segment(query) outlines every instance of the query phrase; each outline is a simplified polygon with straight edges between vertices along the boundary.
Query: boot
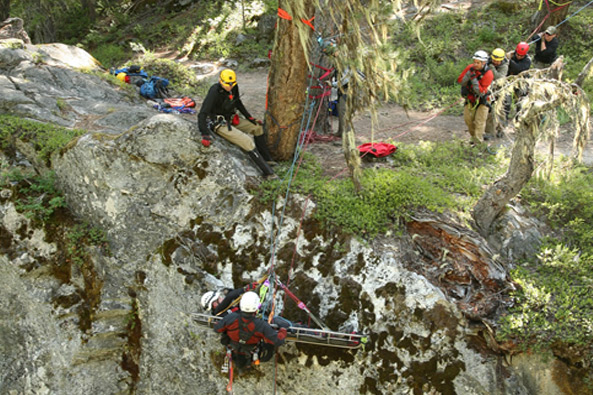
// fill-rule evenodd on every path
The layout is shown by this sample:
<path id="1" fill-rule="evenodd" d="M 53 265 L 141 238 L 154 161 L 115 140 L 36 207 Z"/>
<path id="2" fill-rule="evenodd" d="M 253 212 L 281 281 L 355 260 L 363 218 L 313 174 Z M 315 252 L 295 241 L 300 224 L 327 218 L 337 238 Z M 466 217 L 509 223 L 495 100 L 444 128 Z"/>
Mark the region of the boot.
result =
<path id="1" fill-rule="evenodd" d="M 266 162 L 256 148 L 254 150 L 247 152 L 249 156 L 262 171 L 264 175 L 265 176 L 269 176 L 274 174 L 273 170 L 271 168 Z"/>
<path id="2" fill-rule="evenodd" d="M 273 160 L 270 153 L 267 145 L 266 138 L 265 134 L 263 134 L 259 136 L 254 136 L 254 139 L 257 150 L 261 155 L 266 162 L 273 162 Z M 276 164 L 275 162 L 273 163 L 268 163 L 271 165 Z"/>

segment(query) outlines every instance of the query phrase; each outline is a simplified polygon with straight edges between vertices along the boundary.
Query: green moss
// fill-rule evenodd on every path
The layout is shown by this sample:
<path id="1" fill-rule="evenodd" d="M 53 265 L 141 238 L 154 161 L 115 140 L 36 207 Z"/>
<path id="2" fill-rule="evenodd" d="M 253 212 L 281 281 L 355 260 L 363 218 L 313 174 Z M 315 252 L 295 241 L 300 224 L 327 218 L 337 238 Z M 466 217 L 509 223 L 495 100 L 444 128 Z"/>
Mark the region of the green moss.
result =
<path id="1" fill-rule="evenodd" d="M 28 218 L 39 224 L 48 221 L 57 210 L 66 206 L 66 202 L 61 192 L 55 184 L 55 174 L 52 172 L 42 175 L 33 174 L 33 175 L 24 174 L 19 170 L 12 170 L 14 171 L 0 173 L 0 185 L 4 187 L 9 187 L 13 189 L 14 193 L 13 198 L 17 211 L 24 214 Z"/>
<path id="2" fill-rule="evenodd" d="M 420 207 L 439 212 L 449 209 L 469 213 L 481 194 L 483 185 L 491 182 L 504 172 L 508 159 L 504 150 L 500 150 L 497 155 L 485 155 L 477 149 L 471 149 L 456 141 L 444 143 L 421 142 L 414 145 L 401 144 L 390 167 L 365 170 L 362 181 L 363 190 L 357 194 L 351 179 L 330 180 L 323 176 L 321 166 L 312 158 L 307 155 L 291 185 L 291 192 L 311 195 L 317 206 L 312 220 L 305 221 L 302 228 L 304 237 L 309 241 L 322 234 L 327 238 L 334 234 L 354 234 L 368 239 L 392 229 L 400 230 L 400 219 L 405 219 L 409 212 Z M 288 184 L 279 180 L 265 181 L 256 193 L 261 204 L 269 204 L 274 197 L 284 195 Z M 332 250 L 324 251 L 326 261 L 338 257 L 334 247 L 342 240 L 332 240 Z M 284 164 L 275 169 L 282 178 L 291 170 Z"/>
<path id="3" fill-rule="evenodd" d="M 64 148 L 70 141 L 79 136 L 83 135 L 87 131 L 79 129 L 69 129 L 49 124 L 42 123 L 8 115 L 0 115 L 0 145 L 3 150 L 9 149 L 13 144 L 13 139 L 18 138 L 24 141 L 32 143 L 41 160 L 49 161 L 52 154 Z"/>

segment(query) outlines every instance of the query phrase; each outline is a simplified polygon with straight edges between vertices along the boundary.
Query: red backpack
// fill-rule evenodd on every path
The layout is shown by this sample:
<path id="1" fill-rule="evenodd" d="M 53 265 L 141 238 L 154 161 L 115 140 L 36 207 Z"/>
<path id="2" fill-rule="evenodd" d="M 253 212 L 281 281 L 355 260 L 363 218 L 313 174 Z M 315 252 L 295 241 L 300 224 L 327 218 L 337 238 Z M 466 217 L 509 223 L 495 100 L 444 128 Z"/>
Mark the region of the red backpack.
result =
<path id="1" fill-rule="evenodd" d="M 392 144 L 381 142 L 377 143 L 366 143 L 361 145 L 357 147 L 360 152 L 361 156 L 370 155 L 374 156 L 375 158 L 379 158 L 387 156 L 393 153 L 397 150 L 396 146 Z"/>

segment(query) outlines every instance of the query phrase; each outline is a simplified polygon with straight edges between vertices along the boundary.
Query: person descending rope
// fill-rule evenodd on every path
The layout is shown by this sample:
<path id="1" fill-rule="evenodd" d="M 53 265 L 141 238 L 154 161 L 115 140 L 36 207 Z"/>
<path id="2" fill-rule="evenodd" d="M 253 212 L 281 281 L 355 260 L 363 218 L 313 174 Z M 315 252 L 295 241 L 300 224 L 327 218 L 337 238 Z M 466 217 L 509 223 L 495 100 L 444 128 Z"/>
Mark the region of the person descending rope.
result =
<path id="1" fill-rule="evenodd" d="M 493 80 L 493 74 L 487 64 L 489 57 L 485 51 L 479 50 L 473 55 L 473 63 L 468 65 L 462 72 L 457 79 L 457 83 L 461 84 L 461 93 L 466 102 L 464 109 L 464 119 L 469 131 L 471 138 L 471 145 L 482 143 L 484 131 L 490 105 L 490 97 L 489 88 Z"/>
<path id="2" fill-rule="evenodd" d="M 260 296 L 251 290 L 243 294 L 240 301 L 240 311 L 234 312 L 227 315 L 221 320 L 214 325 L 214 331 L 222 334 L 221 343 L 231 349 L 232 360 L 239 371 L 244 370 L 250 366 L 252 360 L 256 363 L 269 361 L 273 357 L 276 348 L 284 344 L 287 333 L 286 328 L 280 328 L 277 332 L 265 321 L 255 316 L 260 306 Z"/>
<path id="3" fill-rule="evenodd" d="M 260 301 L 264 300 L 270 287 L 269 281 L 252 282 L 243 287 L 234 289 L 228 288 L 223 288 L 222 290 L 210 291 L 203 294 L 201 298 L 201 307 L 207 312 L 215 316 L 224 316 L 234 312 L 240 312 L 239 300 L 244 293 L 250 291 L 258 292 L 260 295 Z M 274 315 L 270 322 L 279 327 L 288 328 L 292 326 L 297 327 L 304 327 L 304 325 L 294 323 L 278 315 Z M 267 315 L 263 317 L 267 320 Z"/>
<path id="4" fill-rule="evenodd" d="M 198 127 L 202 137 L 201 142 L 203 146 L 208 147 L 212 144 L 212 133 L 215 132 L 230 142 L 244 149 L 255 163 L 262 171 L 265 177 L 275 174 L 266 161 L 272 161 L 261 124 L 248 112 L 241 100 L 235 72 L 229 69 L 221 70 L 218 82 L 211 86 L 198 114 Z M 246 119 L 241 119 L 236 113 L 237 109 Z"/>
<path id="5" fill-rule="evenodd" d="M 493 72 L 494 81 L 506 77 L 508 73 L 509 63 L 505 56 L 505 51 L 501 48 L 497 48 L 492 51 L 491 57 L 488 62 L 488 68 Z M 496 130 L 496 137 L 502 137 L 503 134 L 502 129 L 502 125 L 496 124 L 496 120 L 492 108 L 489 112 L 485 129 L 484 140 L 489 140 L 493 138 Z"/>

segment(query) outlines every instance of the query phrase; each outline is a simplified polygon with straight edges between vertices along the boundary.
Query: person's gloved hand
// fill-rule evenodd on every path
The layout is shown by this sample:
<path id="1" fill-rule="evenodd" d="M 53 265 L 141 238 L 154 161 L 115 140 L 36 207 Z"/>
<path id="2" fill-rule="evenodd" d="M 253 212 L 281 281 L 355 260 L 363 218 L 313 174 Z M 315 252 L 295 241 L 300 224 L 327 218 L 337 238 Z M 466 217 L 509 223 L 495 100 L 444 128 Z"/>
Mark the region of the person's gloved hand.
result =
<path id="1" fill-rule="evenodd" d="M 257 125 L 261 125 L 263 124 L 262 121 L 258 120 L 253 117 L 249 117 L 248 119 L 252 124 Z"/>
<path id="2" fill-rule="evenodd" d="M 211 140 L 212 142 L 211 136 L 207 135 L 203 135 L 202 137 L 201 144 L 205 147 L 209 147 L 211 144 Z"/>
<path id="3" fill-rule="evenodd" d="M 285 339 L 287 335 L 287 331 L 286 328 L 283 327 L 279 329 L 278 332 L 277 336 L 279 340 L 283 340 Z"/>

